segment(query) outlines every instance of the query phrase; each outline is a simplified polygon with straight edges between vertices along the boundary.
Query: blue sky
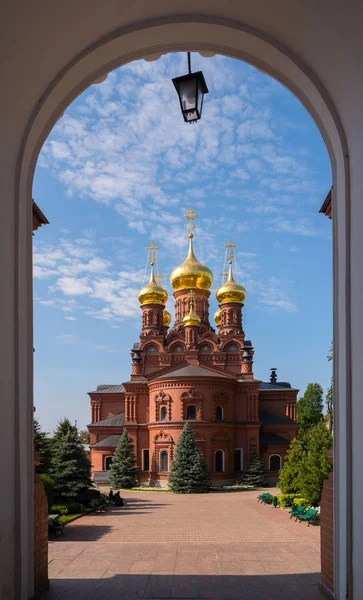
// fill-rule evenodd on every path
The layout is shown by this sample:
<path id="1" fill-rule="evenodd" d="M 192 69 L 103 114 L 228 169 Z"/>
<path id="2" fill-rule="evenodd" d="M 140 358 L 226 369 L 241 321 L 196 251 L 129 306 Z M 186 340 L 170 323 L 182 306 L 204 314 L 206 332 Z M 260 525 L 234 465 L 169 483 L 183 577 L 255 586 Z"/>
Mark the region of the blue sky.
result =
<path id="1" fill-rule="evenodd" d="M 171 78 L 186 73 L 186 55 L 171 54 L 151 63 L 140 60 L 111 73 L 103 84 L 90 86 L 68 109 L 56 125 L 41 152 L 35 176 L 33 196 L 51 223 L 37 231 L 34 237 L 35 392 L 36 415 L 46 431 L 51 431 L 61 417 L 68 416 L 83 428 L 89 421 L 89 392 L 102 383 L 118 383 L 130 379 L 130 349 L 139 336 L 141 314 L 136 296 L 145 278 L 146 247 L 152 239 L 159 245 L 158 265 L 169 293 L 169 310 L 173 313 L 172 295 L 168 280 L 171 270 L 185 258 L 187 245 L 183 213 L 191 205 L 199 215 L 195 236 L 195 253 L 214 273 L 210 313 L 216 310 L 215 290 L 220 285 L 224 259 L 224 243 L 230 238 L 237 244 L 235 277 L 248 290 L 243 316 L 245 333 L 255 347 L 254 377 L 267 381 L 270 367 L 278 367 L 278 377 L 303 390 L 310 381 L 328 387 L 332 365 L 325 360 L 332 337 L 332 266 L 331 221 L 317 213 L 331 185 L 331 169 L 327 152 L 314 122 L 298 100 L 276 81 L 241 62 L 218 56 L 207 59 L 193 53 L 192 70 L 202 69 L 210 92 L 205 99 L 202 121 L 192 125 L 184 123 Z"/>

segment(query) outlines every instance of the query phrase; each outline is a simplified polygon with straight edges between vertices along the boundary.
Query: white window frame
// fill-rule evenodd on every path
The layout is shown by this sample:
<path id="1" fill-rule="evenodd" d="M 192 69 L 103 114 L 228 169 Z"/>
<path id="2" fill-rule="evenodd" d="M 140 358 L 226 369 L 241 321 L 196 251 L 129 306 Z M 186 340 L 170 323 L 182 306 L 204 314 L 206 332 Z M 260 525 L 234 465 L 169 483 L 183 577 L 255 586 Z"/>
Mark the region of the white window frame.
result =
<path id="1" fill-rule="evenodd" d="M 219 448 L 220 449 L 216 449 L 214 453 L 214 472 L 225 472 L 225 452 L 223 449 Z M 222 451 L 222 471 L 217 471 L 216 468 L 216 453 L 220 451 L 221 453 Z"/>
<path id="2" fill-rule="evenodd" d="M 280 468 L 278 469 L 279 471 L 282 467 L 282 462 L 283 464 L 282 457 L 282 456 L 276 453 L 275 453 L 269 456 L 269 470 L 271 470 L 271 458 L 275 456 L 278 456 L 280 459 Z M 276 469 L 273 470 L 276 471 Z"/>
<path id="3" fill-rule="evenodd" d="M 106 469 L 106 461 L 109 457 L 110 458 L 113 460 L 114 455 L 108 455 L 104 457 L 103 465 L 104 469 L 102 470 L 106 471 L 111 469 Z"/>
<path id="4" fill-rule="evenodd" d="M 142 451 L 142 471 L 145 471 L 145 466 L 144 455 L 144 451 L 148 451 L 149 453 L 149 467 L 148 471 L 150 471 L 150 449 L 148 448 L 143 448 Z"/>
<path id="5" fill-rule="evenodd" d="M 216 421 L 224 421 L 224 407 L 222 405 L 218 405 L 216 408 L 216 416 L 217 418 L 217 409 L 220 408 L 221 408 L 222 412 L 222 417 L 223 418 L 219 419 L 216 418 Z"/>
<path id="6" fill-rule="evenodd" d="M 244 461 L 243 462 L 244 457 L 243 452 L 243 448 L 235 448 L 235 451 L 238 450 L 240 451 L 240 469 L 238 469 L 242 472 L 243 471 Z"/>
<path id="7" fill-rule="evenodd" d="M 186 408 L 186 420 L 191 420 L 189 421 L 196 420 L 197 416 L 197 406 L 196 408 L 195 404 L 188 404 Z M 193 419 L 189 418 L 188 417 L 188 408 L 191 408 L 189 407 L 194 407 L 195 411 L 195 417 Z"/>

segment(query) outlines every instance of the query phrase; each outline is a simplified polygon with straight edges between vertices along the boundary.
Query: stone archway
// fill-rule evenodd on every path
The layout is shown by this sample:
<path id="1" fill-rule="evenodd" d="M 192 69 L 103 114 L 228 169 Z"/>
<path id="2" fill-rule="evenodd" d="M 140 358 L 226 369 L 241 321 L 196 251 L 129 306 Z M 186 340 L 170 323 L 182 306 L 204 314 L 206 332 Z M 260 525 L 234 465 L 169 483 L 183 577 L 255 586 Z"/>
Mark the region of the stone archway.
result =
<path id="1" fill-rule="evenodd" d="M 11 527 L 4 537 L 4 542 L 14 549 L 4 567 L 4 573 L 12 573 L 14 564 L 21 591 L 19 597 L 26 599 L 32 592 L 32 525 L 32 484 L 31 453 L 32 357 L 31 249 L 30 204 L 33 175 L 40 148 L 54 125 L 69 104 L 90 84 L 101 80 L 110 70 L 139 58 L 155 58 L 163 52 L 184 51 L 198 51 L 202 53 L 218 53 L 246 61 L 275 78 L 291 90 L 311 114 L 323 137 L 331 159 L 334 183 L 333 208 L 335 217 L 334 230 L 334 295 L 335 299 L 334 312 L 335 339 L 339 341 L 335 359 L 335 388 L 337 429 L 342 434 L 337 440 L 336 468 L 337 490 L 341 524 L 336 542 L 342 561 L 340 569 L 341 589 L 345 588 L 346 531 L 346 496 L 350 489 L 345 476 L 345 464 L 351 465 L 349 458 L 350 446 L 345 447 L 342 440 L 350 440 L 350 321 L 344 318 L 350 309 L 349 185 L 346 142 L 338 115 L 322 83 L 301 59 L 280 42 L 247 25 L 224 19 L 196 16 L 158 19 L 117 30 L 100 39 L 95 35 L 93 44 L 81 50 L 48 85 L 34 110 L 23 136 L 22 145 L 17 161 L 15 194 L 13 200 L 15 206 L 13 255 L 14 273 L 9 280 L 12 285 L 6 286 L 8 303 L 13 307 L 14 335 L 6 332 L 11 340 L 13 380 L 9 382 L 4 395 L 13 400 L 8 417 L 14 424 L 13 438 L 9 445 L 17 449 L 8 466 L 10 479 L 16 482 L 16 510 L 11 508 L 14 497 L 9 495 L 9 507 L 16 533 L 14 538 Z M 5 576 L 11 590 L 10 576 Z M 338 281 L 346 283 L 338 288 Z"/>

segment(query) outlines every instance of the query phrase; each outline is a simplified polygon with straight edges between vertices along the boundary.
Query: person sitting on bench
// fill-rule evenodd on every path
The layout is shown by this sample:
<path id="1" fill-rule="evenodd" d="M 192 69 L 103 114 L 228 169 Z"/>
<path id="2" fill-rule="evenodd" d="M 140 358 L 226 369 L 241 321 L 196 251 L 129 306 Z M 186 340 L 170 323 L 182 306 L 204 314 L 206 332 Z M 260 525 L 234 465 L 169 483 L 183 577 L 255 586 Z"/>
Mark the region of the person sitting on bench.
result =
<path id="1" fill-rule="evenodd" d="M 120 497 L 120 493 L 118 490 L 113 496 L 113 501 L 114 499 L 115 506 L 119 506 L 123 507 L 124 506 L 124 502 L 122 498 Z"/>

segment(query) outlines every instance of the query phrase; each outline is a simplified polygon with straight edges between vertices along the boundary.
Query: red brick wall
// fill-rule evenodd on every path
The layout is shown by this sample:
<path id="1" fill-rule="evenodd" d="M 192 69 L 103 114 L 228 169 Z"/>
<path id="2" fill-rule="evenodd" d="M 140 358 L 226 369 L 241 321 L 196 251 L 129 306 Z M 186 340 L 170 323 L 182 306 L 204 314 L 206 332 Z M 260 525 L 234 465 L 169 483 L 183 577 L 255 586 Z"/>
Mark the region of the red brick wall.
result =
<path id="1" fill-rule="evenodd" d="M 321 573 L 322 583 L 333 595 L 334 589 L 334 540 L 333 517 L 333 472 L 331 472 L 328 480 L 325 480 L 322 494 L 321 505 Z M 333 450 L 330 450 L 328 458 L 331 464 L 333 464 Z"/>
<path id="2" fill-rule="evenodd" d="M 34 478 L 34 584 L 35 596 L 47 587 L 49 582 L 48 577 L 48 505 L 43 483 L 40 481 L 40 475 L 35 473 Z"/>

